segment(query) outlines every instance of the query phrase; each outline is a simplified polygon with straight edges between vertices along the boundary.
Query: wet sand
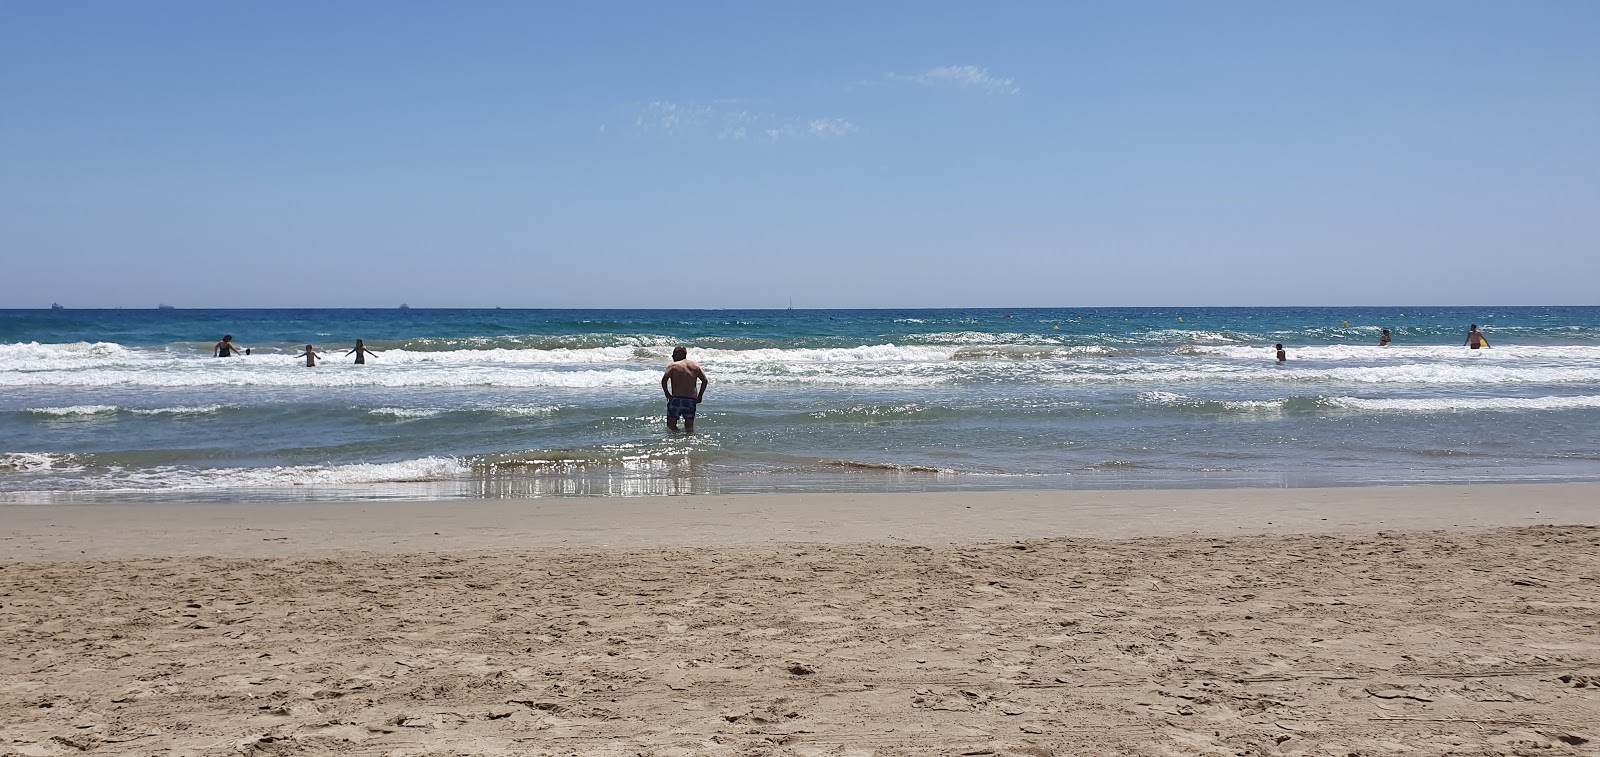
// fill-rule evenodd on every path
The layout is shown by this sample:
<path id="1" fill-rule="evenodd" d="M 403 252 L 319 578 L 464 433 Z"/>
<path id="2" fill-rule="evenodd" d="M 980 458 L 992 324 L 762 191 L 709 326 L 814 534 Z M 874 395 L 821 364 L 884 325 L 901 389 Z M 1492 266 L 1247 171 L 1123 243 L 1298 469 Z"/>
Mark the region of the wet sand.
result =
<path id="1" fill-rule="evenodd" d="M 0 754 L 1089 754 L 1595 754 L 1600 734 L 1600 487 L 1590 485 L 1319 489 L 808 495 L 490 502 L 0 508 Z"/>

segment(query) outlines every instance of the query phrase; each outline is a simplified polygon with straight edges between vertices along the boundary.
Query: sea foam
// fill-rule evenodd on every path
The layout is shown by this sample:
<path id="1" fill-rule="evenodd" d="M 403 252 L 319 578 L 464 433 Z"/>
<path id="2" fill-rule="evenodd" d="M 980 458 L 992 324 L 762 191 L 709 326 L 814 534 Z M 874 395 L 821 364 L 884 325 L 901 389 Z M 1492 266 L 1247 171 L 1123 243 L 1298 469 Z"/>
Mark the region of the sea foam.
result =
<path id="1" fill-rule="evenodd" d="M 271 488 L 298 486 L 331 487 L 365 484 L 434 482 L 448 481 L 470 473 L 471 468 L 464 460 L 448 457 L 426 457 L 417 459 L 387 463 L 360 463 L 337 465 L 261 467 L 257 468 L 202 468 L 171 466 L 157 466 L 145 468 L 123 468 L 75 469 L 79 472 L 73 488 L 101 491 L 198 490 Z M 33 470 L 63 467 L 53 463 Z M 21 464 L 39 465 L 31 459 Z M 17 456 L 7 454 L 0 462 Z"/>
<path id="2" fill-rule="evenodd" d="M 1326 397 L 1322 403 L 1330 407 L 1355 410 L 1411 412 L 1417 413 L 1467 411 L 1511 412 L 1522 411 L 1592 409 L 1600 408 L 1600 394 L 1574 396 L 1512 397 L 1385 398 Z"/>

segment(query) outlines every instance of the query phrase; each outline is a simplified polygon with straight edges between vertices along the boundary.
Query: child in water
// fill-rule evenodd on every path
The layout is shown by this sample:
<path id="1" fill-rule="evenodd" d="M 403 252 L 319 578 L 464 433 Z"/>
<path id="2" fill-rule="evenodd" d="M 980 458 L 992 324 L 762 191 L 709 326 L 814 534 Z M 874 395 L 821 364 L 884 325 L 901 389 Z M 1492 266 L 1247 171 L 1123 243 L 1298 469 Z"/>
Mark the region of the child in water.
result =
<path id="1" fill-rule="evenodd" d="M 1379 344 L 1380 347 L 1385 347 L 1389 345 L 1391 341 L 1391 334 L 1389 329 L 1383 329 L 1380 337 Z"/>
<path id="2" fill-rule="evenodd" d="M 1276 359 L 1279 364 L 1286 362 L 1286 352 L 1283 344 L 1279 343 L 1275 345 L 1276 355 Z"/>
<path id="3" fill-rule="evenodd" d="M 309 344 L 305 346 L 305 351 L 294 357 L 304 357 L 306 360 L 306 367 L 316 367 L 316 361 L 320 356 L 314 350 L 313 346 Z"/>
<path id="4" fill-rule="evenodd" d="M 371 355 L 376 356 L 380 353 L 365 348 L 363 340 L 358 339 L 354 348 L 346 353 L 346 357 L 354 353 L 356 356 L 354 364 L 365 364 L 365 359 L 367 355 Z"/>

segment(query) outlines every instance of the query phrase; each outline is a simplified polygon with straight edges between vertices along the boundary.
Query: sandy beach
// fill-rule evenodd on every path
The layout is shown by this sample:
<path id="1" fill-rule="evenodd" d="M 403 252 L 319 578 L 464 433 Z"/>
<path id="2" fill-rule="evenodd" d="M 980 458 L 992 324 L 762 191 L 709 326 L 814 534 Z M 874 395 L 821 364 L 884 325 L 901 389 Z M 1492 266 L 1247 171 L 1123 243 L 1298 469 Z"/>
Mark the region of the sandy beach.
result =
<path id="1" fill-rule="evenodd" d="M 0 512 L 0 754 L 820 754 L 1595 754 L 1600 729 L 1600 485 L 1577 484 L 1337 489 L 975 492 L 253 505 L 12 506 Z"/>

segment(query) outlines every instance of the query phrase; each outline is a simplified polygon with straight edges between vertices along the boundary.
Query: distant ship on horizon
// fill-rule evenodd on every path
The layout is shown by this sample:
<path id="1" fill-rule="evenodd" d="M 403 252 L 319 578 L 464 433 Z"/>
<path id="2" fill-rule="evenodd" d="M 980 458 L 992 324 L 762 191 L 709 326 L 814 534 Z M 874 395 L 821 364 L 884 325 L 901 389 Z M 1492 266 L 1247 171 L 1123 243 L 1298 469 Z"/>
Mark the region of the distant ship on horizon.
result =
<path id="1" fill-rule="evenodd" d="M 163 303 L 158 305 L 157 310 L 172 310 L 176 307 L 168 304 Z"/>
<path id="2" fill-rule="evenodd" d="M 53 302 L 51 306 L 51 310 L 63 310 L 64 308 L 60 303 Z"/>
<path id="3" fill-rule="evenodd" d="M 410 306 L 405 303 L 401 303 L 397 309 L 404 310 L 409 310 Z"/>

